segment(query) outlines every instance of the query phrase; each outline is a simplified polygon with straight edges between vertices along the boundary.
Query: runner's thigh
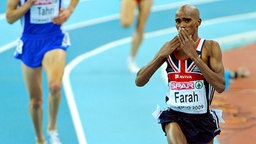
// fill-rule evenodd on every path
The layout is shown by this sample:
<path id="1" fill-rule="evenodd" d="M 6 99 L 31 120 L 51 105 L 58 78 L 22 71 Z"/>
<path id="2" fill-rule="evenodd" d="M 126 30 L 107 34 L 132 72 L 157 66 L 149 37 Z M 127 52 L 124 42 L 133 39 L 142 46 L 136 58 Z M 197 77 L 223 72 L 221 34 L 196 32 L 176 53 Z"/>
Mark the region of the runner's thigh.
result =
<path id="1" fill-rule="evenodd" d="M 138 25 L 139 27 L 144 26 L 150 13 L 152 4 L 153 1 L 151 0 L 142 0 L 139 5 L 139 13 L 138 17 L 139 17 Z"/>
<path id="2" fill-rule="evenodd" d="M 24 64 L 22 64 L 22 68 L 24 80 L 29 94 L 30 96 L 30 98 L 37 98 L 41 99 L 42 95 L 42 69 L 41 67 L 35 68 L 31 68 L 27 66 Z"/>
<path id="3" fill-rule="evenodd" d="M 121 0 L 121 4 L 120 17 L 121 24 L 124 26 L 126 26 L 126 27 L 131 25 L 134 19 L 135 15 L 135 11 L 137 4 L 138 3 L 134 0 Z"/>
<path id="4" fill-rule="evenodd" d="M 66 51 L 65 51 L 61 49 L 53 49 L 55 50 L 48 51 L 44 56 L 42 64 L 45 69 L 47 76 L 48 80 L 50 81 L 52 80 L 61 81 L 63 75 L 66 62 Z"/>

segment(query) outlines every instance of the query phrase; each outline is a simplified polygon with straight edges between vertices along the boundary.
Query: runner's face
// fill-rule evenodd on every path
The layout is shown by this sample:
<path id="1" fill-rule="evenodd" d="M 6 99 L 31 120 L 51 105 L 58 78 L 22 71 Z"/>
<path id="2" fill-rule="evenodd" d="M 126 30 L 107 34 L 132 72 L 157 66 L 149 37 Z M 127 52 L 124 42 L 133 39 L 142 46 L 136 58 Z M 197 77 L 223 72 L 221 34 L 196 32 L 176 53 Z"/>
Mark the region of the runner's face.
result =
<path id="1" fill-rule="evenodd" d="M 177 31 L 178 30 L 180 29 L 183 28 L 190 34 L 188 35 L 193 35 L 198 30 L 198 26 L 199 26 L 201 21 L 197 14 L 191 10 L 189 9 L 184 8 L 179 10 L 178 10 L 176 14 L 176 19 L 175 19 Z"/>

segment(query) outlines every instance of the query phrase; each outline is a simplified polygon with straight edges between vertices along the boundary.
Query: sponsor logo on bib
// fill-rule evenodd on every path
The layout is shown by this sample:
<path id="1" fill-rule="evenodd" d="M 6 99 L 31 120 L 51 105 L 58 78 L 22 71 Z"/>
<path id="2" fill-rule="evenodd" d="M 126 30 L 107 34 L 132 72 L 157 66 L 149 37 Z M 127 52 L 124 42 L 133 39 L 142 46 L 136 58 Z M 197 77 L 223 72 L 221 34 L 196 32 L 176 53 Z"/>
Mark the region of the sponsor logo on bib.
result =
<path id="1" fill-rule="evenodd" d="M 177 90 L 190 89 L 194 89 L 194 83 L 192 82 L 171 82 L 171 89 L 173 90 Z"/>

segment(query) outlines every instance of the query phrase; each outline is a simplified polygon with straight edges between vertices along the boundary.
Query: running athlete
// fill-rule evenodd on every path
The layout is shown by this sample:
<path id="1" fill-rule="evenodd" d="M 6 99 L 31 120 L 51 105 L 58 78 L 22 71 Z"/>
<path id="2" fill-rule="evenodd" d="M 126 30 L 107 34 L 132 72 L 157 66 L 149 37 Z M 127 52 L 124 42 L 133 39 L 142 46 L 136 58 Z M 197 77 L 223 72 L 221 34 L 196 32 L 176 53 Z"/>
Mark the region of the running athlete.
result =
<path id="1" fill-rule="evenodd" d="M 66 50 L 70 44 L 68 34 L 61 30 L 61 26 L 70 16 L 74 10 L 79 0 L 71 0 L 69 6 L 66 8 L 62 7 L 63 0 L 8 0 L 6 15 L 7 21 L 11 24 L 21 19 L 22 28 L 22 33 L 17 46 L 14 56 L 22 61 L 22 68 L 24 79 L 30 98 L 30 104 L 29 108 L 36 135 L 36 143 L 41 144 L 46 143 L 45 137 L 43 133 L 42 122 L 43 117 L 42 112 L 42 69 L 45 69 L 47 76 L 49 92 L 49 118 L 47 131 L 49 135 L 49 140 L 51 144 L 60 144 L 61 142 L 58 136 L 57 125 L 56 125 L 58 110 L 61 98 L 62 75 L 63 76 L 66 59 Z"/>
<path id="2" fill-rule="evenodd" d="M 139 69 L 135 61 L 135 57 L 139 48 L 140 45 L 143 39 L 145 25 L 148 17 L 149 16 L 153 0 L 121 0 L 120 20 L 122 26 L 126 28 L 127 28 L 133 23 L 135 15 L 135 10 L 137 6 L 138 8 L 138 14 L 135 32 L 134 33 L 132 37 L 131 47 L 130 54 L 129 54 L 127 62 L 128 62 L 128 69 L 133 73 L 137 73 Z"/>
<path id="3" fill-rule="evenodd" d="M 164 110 L 159 110 L 156 116 L 162 126 L 162 128 L 166 135 L 169 144 L 212 144 L 215 136 L 220 133 L 219 124 L 217 118 L 221 118 L 218 112 L 210 110 L 211 101 L 215 90 L 219 93 L 223 92 L 225 88 L 224 69 L 222 61 L 222 53 L 219 45 L 216 41 L 203 39 L 198 36 L 198 28 L 201 24 L 201 20 L 199 10 L 195 7 L 191 5 L 183 5 L 176 11 L 176 26 L 178 33 L 172 40 L 165 43 L 152 60 L 137 73 L 136 84 L 138 86 L 144 86 L 160 66 L 166 61 L 167 65 L 166 69 L 168 78 L 168 86 L 166 100 L 168 107 Z"/>

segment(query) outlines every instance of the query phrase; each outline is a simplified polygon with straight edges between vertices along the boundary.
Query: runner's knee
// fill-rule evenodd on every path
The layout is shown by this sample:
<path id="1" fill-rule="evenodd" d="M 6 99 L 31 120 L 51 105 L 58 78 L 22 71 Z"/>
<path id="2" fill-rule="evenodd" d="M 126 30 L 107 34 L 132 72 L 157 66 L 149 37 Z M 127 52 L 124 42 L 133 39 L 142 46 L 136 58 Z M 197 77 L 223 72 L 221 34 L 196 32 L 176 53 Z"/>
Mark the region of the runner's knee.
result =
<path id="1" fill-rule="evenodd" d="M 122 20 L 121 18 L 121 23 L 122 27 L 127 28 L 131 26 L 132 23 L 133 22 L 128 19 L 123 18 Z"/>
<path id="2" fill-rule="evenodd" d="M 139 23 L 136 27 L 136 31 L 140 33 L 144 33 L 145 26 L 140 24 Z"/>
<path id="3" fill-rule="evenodd" d="M 56 95 L 56 94 L 60 93 L 61 89 L 61 82 L 50 82 L 49 84 L 49 88 L 50 92 L 52 95 Z"/>
<path id="4" fill-rule="evenodd" d="M 40 109 L 42 106 L 42 99 L 40 98 L 31 98 L 30 101 L 30 107 L 34 110 Z"/>

